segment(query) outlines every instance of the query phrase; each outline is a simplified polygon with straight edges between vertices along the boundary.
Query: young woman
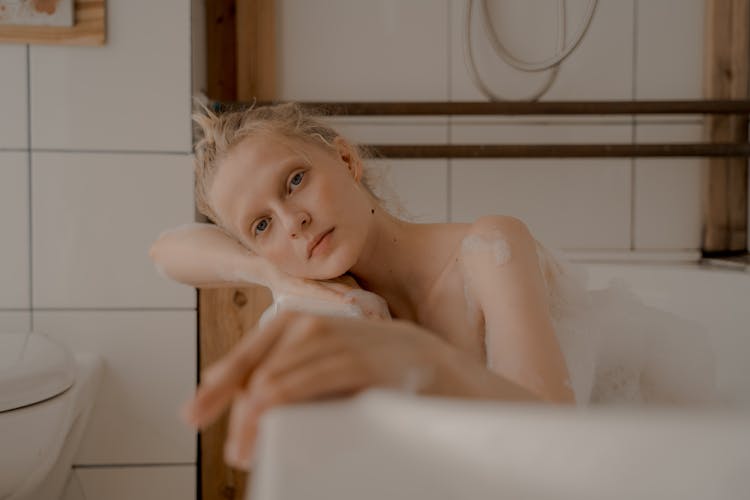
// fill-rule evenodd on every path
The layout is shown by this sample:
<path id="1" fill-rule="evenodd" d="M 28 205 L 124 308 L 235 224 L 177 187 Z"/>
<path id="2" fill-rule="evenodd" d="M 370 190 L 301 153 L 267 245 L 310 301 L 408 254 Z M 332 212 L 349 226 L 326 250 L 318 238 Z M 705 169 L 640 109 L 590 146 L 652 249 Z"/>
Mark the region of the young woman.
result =
<path id="1" fill-rule="evenodd" d="M 205 372 L 195 398 L 185 408 L 183 417 L 197 427 L 206 426 L 232 403 L 225 459 L 240 468 L 249 464 L 259 416 L 273 406 L 349 394 L 374 386 L 398 388 L 429 395 L 560 404 L 587 403 L 595 392 L 593 372 L 597 338 L 595 322 L 569 322 L 593 305 L 571 268 L 537 242 L 521 219 L 506 215 L 483 216 L 472 223 L 419 224 L 404 221 L 387 212 L 368 184 L 367 154 L 297 104 L 287 104 L 216 114 L 206 109 L 194 118 L 204 135 L 196 146 L 196 199 L 199 210 L 216 224 L 192 224 L 164 233 L 151 249 L 151 257 L 168 277 L 198 287 L 261 284 L 271 289 L 278 304 L 285 297 L 297 297 L 299 304 L 323 303 L 362 310 L 360 317 L 299 312 L 303 307 L 290 307 L 247 334 L 229 354 Z M 640 371 L 629 376 L 636 382 Z"/>

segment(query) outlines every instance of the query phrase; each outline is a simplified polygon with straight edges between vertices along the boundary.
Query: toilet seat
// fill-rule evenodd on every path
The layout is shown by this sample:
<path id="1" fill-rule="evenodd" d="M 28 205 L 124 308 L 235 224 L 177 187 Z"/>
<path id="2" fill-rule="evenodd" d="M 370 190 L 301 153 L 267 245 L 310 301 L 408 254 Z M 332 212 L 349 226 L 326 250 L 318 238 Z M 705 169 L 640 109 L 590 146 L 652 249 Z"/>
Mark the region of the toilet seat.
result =
<path id="1" fill-rule="evenodd" d="M 52 398 L 64 392 L 72 386 L 76 377 L 76 366 L 73 356 L 66 347 L 45 335 L 37 332 L 0 332 L 0 413 L 24 407 Z"/>

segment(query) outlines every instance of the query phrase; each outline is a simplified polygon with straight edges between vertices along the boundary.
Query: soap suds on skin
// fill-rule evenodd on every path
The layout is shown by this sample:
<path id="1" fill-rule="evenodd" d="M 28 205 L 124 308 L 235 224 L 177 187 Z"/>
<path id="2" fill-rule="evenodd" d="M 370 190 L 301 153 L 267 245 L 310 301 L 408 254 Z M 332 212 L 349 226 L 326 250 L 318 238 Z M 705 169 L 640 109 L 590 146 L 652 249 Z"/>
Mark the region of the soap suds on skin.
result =
<path id="1" fill-rule="evenodd" d="M 463 255 L 474 254 L 484 252 L 492 252 L 494 256 L 497 265 L 502 265 L 510 261 L 511 257 L 511 252 L 510 247 L 500 230 L 496 230 L 491 237 L 483 235 L 471 235 L 463 239 L 461 247 L 461 251 Z"/>
<path id="2" fill-rule="evenodd" d="M 477 312 L 477 303 L 472 294 L 471 289 L 473 285 L 471 278 L 471 273 L 467 272 L 466 267 L 467 263 L 466 258 L 475 256 L 478 254 L 487 253 L 491 254 L 494 258 L 496 265 L 500 266 L 509 262 L 512 256 L 509 244 L 505 238 L 503 232 L 499 229 L 495 229 L 490 235 L 480 235 L 476 234 L 470 235 L 464 238 L 461 243 L 461 253 L 462 257 L 461 262 L 464 269 L 464 297 L 468 315 L 468 321 L 475 325 L 479 318 Z M 486 333 L 487 332 L 483 332 L 485 348 L 485 352 L 488 368 L 492 368 L 489 353 L 491 352 Z"/>

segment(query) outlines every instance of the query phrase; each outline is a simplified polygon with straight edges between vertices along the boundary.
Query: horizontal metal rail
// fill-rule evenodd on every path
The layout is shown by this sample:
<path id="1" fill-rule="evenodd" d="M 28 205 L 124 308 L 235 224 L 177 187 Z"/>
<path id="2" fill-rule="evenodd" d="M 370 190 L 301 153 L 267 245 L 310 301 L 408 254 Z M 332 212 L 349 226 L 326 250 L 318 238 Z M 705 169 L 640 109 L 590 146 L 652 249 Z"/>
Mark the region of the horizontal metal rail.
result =
<path id="1" fill-rule="evenodd" d="M 585 158 L 666 157 L 750 157 L 750 144 L 744 143 L 679 143 L 675 144 L 539 144 L 520 145 L 516 144 L 489 145 L 485 144 L 425 145 L 388 145 L 368 144 L 367 146 L 375 150 L 376 155 L 385 158 L 571 158 Z"/>
<path id="2" fill-rule="evenodd" d="M 671 115 L 680 114 L 733 115 L 750 115 L 750 100 L 653 100 L 649 101 L 563 101 L 527 102 L 297 102 L 316 114 L 331 116 L 453 116 L 530 115 L 625 115 L 648 114 Z M 750 157 L 750 143 L 740 142 L 736 143 L 660 143 L 638 144 L 400 144 L 367 144 L 379 156 L 385 158 L 623 158 L 648 157 Z M 282 101 L 255 101 L 251 103 L 239 102 L 213 102 L 214 111 L 231 111 L 286 102 Z"/>
<path id="3" fill-rule="evenodd" d="M 622 115 L 647 114 L 750 114 L 750 100 L 642 100 L 640 101 L 552 101 L 530 102 L 305 102 L 299 102 L 301 106 L 323 111 L 327 115 L 356 116 L 420 116 L 465 115 L 470 116 L 485 115 Z M 230 110 L 281 103 L 286 101 L 259 101 L 253 102 L 214 102 L 215 110 Z"/>

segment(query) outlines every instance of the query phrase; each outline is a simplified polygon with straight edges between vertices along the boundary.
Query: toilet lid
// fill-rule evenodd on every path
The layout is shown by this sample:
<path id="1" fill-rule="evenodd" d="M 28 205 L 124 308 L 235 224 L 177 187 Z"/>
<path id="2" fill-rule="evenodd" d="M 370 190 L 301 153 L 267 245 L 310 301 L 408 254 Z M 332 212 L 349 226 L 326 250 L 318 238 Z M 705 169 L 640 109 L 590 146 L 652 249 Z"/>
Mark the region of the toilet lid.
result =
<path id="1" fill-rule="evenodd" d="M 72 354 L 65 346 L 38 332 L 0 332 L 0 412 L 14 409 L 29 405 L 54 397 L 68 389 L 75 381 L 76 368 Z"/>

